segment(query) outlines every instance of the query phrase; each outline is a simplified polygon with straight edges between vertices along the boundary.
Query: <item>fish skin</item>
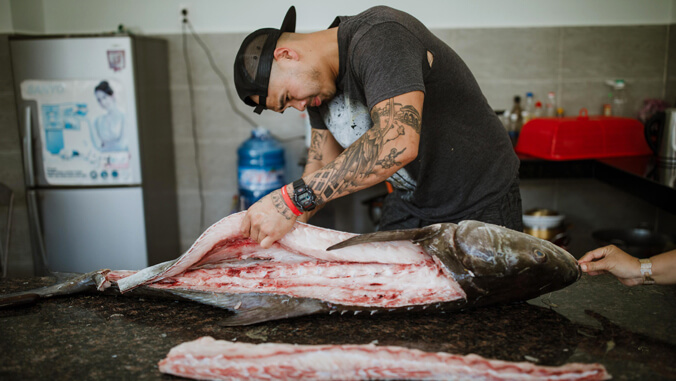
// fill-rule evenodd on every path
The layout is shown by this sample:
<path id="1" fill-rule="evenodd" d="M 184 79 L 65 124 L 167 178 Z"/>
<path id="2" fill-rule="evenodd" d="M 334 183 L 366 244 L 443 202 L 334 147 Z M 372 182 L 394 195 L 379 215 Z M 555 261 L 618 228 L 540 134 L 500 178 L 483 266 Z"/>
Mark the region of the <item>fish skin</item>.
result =
<path id="1" fill-rule="evenodd" d="M 581 276 L 581 270 L 574 257 L 561 248 L 548 241 L 500 226 L 481 222 L 468 220 L 458 224 L 448 223 L 435 224 L 422 228 L 369 233 L 354 237 L 326 249 L 334 250 L 364 243 L 399 240 L 410 240 L 423 247 L 426 253 L 437 259 L 442 266 L 461 286 L 467 295 L 466 301 L 460 303 L 452 302 L 444 308 L 479 306 L 502 302 L 526 300 L 563 288 L 577 281 Z"/>
<path id="2" fill-rule="evenodd" d="M 329 304 L 318 299 L 306 298 L 297 298 L 284 295 L 257 293 L 233 294 L 226 293 L 222 294 L 216 294 L 208 292 L 198 292 L 190 290 L 175 290 L 168 291 L 177 296 L 200 303 L 227 309 L 235 314 L 224 319 L 220 325 L 225 326 L 234 326 L 249 325 L 272 320 L 283 319 L 308 315 L 330 311 Z"/>
<path id="3" fill-rule="evenodd" d="M 104 269 L 83 274 L 71 273 L 57 273 L 53 274 L 57 277 L 57 282 L 51 285 L 27 291 L 8 294 L 0 295 L 0 307 L 8 307 L 21 304 L 22 297 L 35 295 L 33 302 L 41 298 L 50 298 L 56 296 L 77 294 L 83 292 L 96 290 L 99 286 L 105 282 L 106 275 L 110 270 Z"/>
<path id="4" fill-rule="evenodd" d="M 182 273 L 194 265 L 201 263 L 225 236 L 234 232 L 242 213 L 223 219 L 208 229 L 185 254 L 174 260 L 158 264 L 136 272 L 101 270 L 76 276 L 48 287 L 0 297 L 0 307 L 6 301 L 11 304 L 11 297 L 22 295 L 31 299 L 33 294 L 46 297 L 97 290 L 115 294 L 129 292 L 134 295 L 149 295 L 157 297 L 193 301 L 226 309 L 234 313 L 223 321 L 223 325 L 246 325 L 272 320 L 321 313 L 373 313 L 381 311 L 409 312 L 414 311 L 457 310 L 497 303 L 523 301 L 564 287 L 579 279 L 581 272 L 576 260 L 567 252 L 547 241 L 502 227 L 475 221 L 464 221 L 458 224 L 445 223 L 414 229 L 370 233 L 358 236 L 342 233 L 339 237 L 350 238 L 323 251 L 316 251 L 316 256 L 332 256 L 327 252 L 366 243 L 400 241 L 407 240 L 416 244 L 437 263 L 446 276 L 453 278 L 466 294 L 463 298 L 439 303 L 394 308 L 370 307 L 332 303 L 318 299 L 266 293 L 242 293 L 212 292 L 174 288 L 158 288 L 150 286 L 155 282 Z M 411 259 L 405 255 L 398 259 L 405 263 Z M 297 239 L 302 232 L 297 230 L 293 233 Z M 376 256 L 381 260 L 383 253 L 378 252 Z"/>

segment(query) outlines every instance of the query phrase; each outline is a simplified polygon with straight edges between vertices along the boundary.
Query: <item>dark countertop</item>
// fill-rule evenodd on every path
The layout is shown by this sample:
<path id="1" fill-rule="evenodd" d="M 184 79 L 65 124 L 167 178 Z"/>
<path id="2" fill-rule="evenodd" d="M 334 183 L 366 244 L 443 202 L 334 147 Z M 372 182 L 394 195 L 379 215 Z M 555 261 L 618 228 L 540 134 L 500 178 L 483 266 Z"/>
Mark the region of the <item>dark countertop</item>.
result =
<path id="1" fill-rule="evenodd" d="M 594 178 L 621 189 L 654 205 L 672 214 L 676 214 L 676 167 L 667 167 L 658 163 L 655 156 L 636 156 L 601 159 L 554 161 L 532 157 L 528 155 L 518 154 L 521 161 L 520 174 L 521 179 L 544 178 Z"/>
<path id="2" fill-rule="evenodd" d="M 441 351 L 459 354 L 475 353 L 490 358 L 514 361 L 535 361 L 542 365 L 559 365 L 570 362 L 603 363 L 616 380 L 676 379 L 676 334 L 674 319 L 676 315 L 676 287 L 664 286 L 625 287 L 610 275 L 592 277 L 584 275 L 581 280 L 565 289 L 520 304 L 490 307 L 465 312 L 422 315 L 388 314 L 377 316 L 320 315 L 265 323 L 247 327 L 223 327 L 219 323 L 228 311 L 195 303 L 91 294 L 47 299 L 31 306 L 0 310 L 0 379 L 17 380 L 53 379 L 60 380 L 83 379 L 174 379 L 158 372 L 157 364 L 173 346 L 207 335 L 220 339 L 255 343 L 270 342 L 309 344 L 363 344 L 375 341 L 381 345 L 397 345 L 429 351 Z M 0 280 L 0 293 L 15 292 L 49 284 L 50 278 Z"/>

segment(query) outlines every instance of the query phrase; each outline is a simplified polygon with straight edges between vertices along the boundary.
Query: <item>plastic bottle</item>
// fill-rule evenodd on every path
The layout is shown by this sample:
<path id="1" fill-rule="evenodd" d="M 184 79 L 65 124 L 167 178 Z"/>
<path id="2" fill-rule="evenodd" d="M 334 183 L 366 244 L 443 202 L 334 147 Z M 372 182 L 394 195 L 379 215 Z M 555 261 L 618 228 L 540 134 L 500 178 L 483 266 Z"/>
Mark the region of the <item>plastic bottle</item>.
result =
<path id="1" fill-rule="evenodd" d="M 621 117 L 626 116 L 627 112 L 626 107 L 626 82 L 622 79 L 617 79 L 613 80 L 607 80 L 606 84 L 612 88 L 612 92 L 608 94 L 609 99 L 607 104 L 604 104 L 604 115 L 608 116 L 612 115 Z M 606 109 L 609 108 L 610 115 L 607 114 L 608 110 Z"/>
<path id="2" fill-rule="evenodd" d="M 556 115 L 556 108 L 557 110 L 556 101 L 556 97 L 554 92 L 549 92 L 548 94 L 548 98 L 547 102 L 545 106 L 545 112 L 546 112 L 545 116 L 550 117 L 555 117 Z"/>
<path id="3" fill-rule="evenodd" d="M 532 92 L 528 92 L 526 95 L 526 102 L 525 107 L 523 113 L 523 121 L 524 125 L 526 123 L 534 117 L 535 105 L 534 97 Z"/>
<path id="4" fill-rule="evenodd" d="M 608 94 L 606 102 L 603 105 L 603 111 L 602 115 L 607 117 L 612 116 L 612 100 L 613 94 L 612 92 L 608 93 Z"/>
<path id="5" fill-rule="evenodd" d="M 507 132 L 509 132 L 511 127 L 509 126 L 511 125 L 510 118 L 510 110 L 504 110 L 499 113 L 499 118 L 505 128 Z"/>
<path id="6" fill-rule="evenodd" d="M 509 135 L 513 145 L 516 145 L 521 128 L 523 124 L 523 118 L 522 109 L 520 104 L 521 98 L 520 96 L 514 96 L 514 103 L 510 113 L 510 124 Z"/>
<path id="7" fill-rule="evenodd" d="M 252 131 L 251 138 L 242 143 L 237 150 L 238 158 L 238 188 L 242 208 L 246 209 L 261 198 L 272 191 L 280 188 L 285 185 L 284 172 L 285 163 L 284 156 L 284 148 L 269 133 L 264 127 L 258 127 Z"/>
<path id="8" fill-rule="evenodd" d="M 612 107 L 612 111 L 613 115 L 618 116 L 625 116 L 626 111 L 625 108 L 626 101 L 625 88 L 625 83 L 623 79 L 616 79 L 613 86 L 614 90 L 613 92 Z"/>
<path id="9" fill-rule="evenodd" d="M 536 101 L 534 111 L 533 118 L 538 118 L 543 116 L 542 102 L 538 101 Z"/>

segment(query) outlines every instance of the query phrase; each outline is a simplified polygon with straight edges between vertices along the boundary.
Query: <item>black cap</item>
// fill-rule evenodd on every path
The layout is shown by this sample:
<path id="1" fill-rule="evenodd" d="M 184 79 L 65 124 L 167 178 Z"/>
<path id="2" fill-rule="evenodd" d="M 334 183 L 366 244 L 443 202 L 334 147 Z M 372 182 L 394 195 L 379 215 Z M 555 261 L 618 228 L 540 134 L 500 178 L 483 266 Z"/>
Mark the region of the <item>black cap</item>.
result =
<path id="1" fill-rule="evenodd" d="M 243 42 L 237 54 L 234 65 L 234 80 L 239 97 L 248 105 L 255 107 L 254 112 L 260 114 L 266 107 L 266 100 L 272 64 L 277 41 L 283 32 L 295 32 L 296 16 L 295 7 L 291 6 L 287 12 L 280 29 L 268 28 L 259 29 L 247 36 Z M 259 95 L 259 104 L 255 103 L 249 96 Z"/>

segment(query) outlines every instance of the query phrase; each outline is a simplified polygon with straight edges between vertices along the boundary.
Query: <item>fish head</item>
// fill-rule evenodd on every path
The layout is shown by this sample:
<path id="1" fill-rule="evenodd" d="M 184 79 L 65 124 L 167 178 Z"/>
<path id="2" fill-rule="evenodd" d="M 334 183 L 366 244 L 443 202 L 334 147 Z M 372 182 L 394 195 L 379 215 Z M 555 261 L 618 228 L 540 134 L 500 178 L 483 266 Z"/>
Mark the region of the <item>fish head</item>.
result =
<path id="1" fill-rule="evenodd" d="M 560 289 L 577 281 L 582 274 L 576 259 L 566 251 L 550 242 L 533 236 L 500 226 L 476 221 L 463 221 L 458 224 L 442 224 L 438 235 L 421 243 L 429 253 L 437 257 L 468 295 L 468 300 L 472 297 L 483 304 L 505 301 L 526 300 L 542 294 Z"/>

